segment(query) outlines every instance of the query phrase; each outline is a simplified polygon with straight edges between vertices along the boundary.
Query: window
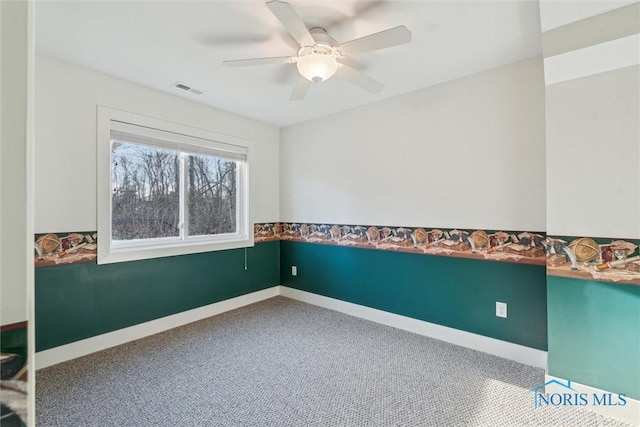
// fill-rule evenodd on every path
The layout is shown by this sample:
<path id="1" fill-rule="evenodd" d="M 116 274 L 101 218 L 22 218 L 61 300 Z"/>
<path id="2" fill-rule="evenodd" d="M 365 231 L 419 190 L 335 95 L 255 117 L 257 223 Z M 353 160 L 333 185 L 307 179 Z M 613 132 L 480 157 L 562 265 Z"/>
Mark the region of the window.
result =
<path id="1" fill-rule="evenodd" d="M 100 107 L 98 113 L 98 229 L 99 233 L 98 262 L 105 263 L 250 246 L 253 242 L 253 235 L 249 232 L 247 171 L 248 148 L 245 141 L 171 123 Z"/>

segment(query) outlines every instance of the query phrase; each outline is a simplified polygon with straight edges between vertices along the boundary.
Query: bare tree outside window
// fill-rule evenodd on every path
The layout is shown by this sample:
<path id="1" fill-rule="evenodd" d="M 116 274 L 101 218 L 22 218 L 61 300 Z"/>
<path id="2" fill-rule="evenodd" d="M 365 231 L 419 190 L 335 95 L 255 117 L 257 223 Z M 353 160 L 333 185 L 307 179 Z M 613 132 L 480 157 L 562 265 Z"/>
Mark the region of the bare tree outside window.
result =
<path id="1" fill-rule="evenodd" d="M 179 153 L 146 146 L 115 142 L 112 147 L 112 240 L 127 240 L 179 236 L 179 220 L 180 216 L 179 197 L 180 180 Z"/>
<path id="2" fill-rule="evenodd" d="M 122 241 L 141 239 L 172 237 L 182 237 L 180 207 L 180 189 L 185 188 L 181 180 L 181 152 L 142 145 L 113 141 L 111 166 L 112 182 L 112 239 Z M 187 182 L 185 200 L 188 214 L 185 226 L 189 236 L 196 236 L 235 233 L 239 230 L 236 216 L 238 169 L 236 161 L 201 155 L 186 155 L 185 165 Z"/>
<path id="3" fill-rule="evenodd" d="M 190 236 L 229 233 L 237 232 L 236 215 L 236 200 L 237 166 L 235 161 L 206 156 L 189 155 L 187 164 L 189 181 L 188 198 L 189 225 L 188 230 Z"/>

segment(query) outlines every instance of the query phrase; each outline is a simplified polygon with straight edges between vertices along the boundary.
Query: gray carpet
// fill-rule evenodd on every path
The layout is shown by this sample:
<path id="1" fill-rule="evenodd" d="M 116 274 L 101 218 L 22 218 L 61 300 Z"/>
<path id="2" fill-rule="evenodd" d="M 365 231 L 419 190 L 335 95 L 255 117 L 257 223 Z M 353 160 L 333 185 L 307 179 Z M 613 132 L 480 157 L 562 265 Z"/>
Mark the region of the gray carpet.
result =
<path id="1" fill-rule="evenodd" d="M 625 424 L 580 408 L 555 407 L 534 409 L 530 389 L 544 382 L 544 372 L 539 369 L 284 298 L 278 297 L 137 341 L 38 371 L 37 375 L 36 412 L 38 426 L 429 426 L 477 425 L 494 426 L 547 425 L 588 426 L 621 426 Z"/>

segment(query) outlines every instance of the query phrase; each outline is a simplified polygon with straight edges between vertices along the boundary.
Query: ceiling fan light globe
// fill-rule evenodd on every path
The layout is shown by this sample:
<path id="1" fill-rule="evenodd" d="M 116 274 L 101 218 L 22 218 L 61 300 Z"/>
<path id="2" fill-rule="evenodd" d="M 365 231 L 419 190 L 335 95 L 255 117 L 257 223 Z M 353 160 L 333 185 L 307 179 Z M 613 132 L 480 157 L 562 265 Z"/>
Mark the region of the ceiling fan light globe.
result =
<path id="1" fill-rule="evenodd" d="M 326 80 L 335 74 L 338 68 L 338 63 L 335 58 L 331 55 L 316 53 L 311 53 L 307 55 L 299 57 L 297 63 L 297 67 L 300 74 L 309 81 L 318 82 Z"/>

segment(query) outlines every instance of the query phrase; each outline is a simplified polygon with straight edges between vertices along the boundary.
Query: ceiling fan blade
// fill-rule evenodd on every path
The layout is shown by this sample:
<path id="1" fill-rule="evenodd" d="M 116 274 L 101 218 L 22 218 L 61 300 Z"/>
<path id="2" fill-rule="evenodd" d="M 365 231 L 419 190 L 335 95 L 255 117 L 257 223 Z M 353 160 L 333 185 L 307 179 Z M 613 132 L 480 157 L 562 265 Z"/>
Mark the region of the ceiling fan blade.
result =
<path id="1" fill-rule="evenodd" d="M 370 93 L 374 94 L 380 92 L 384 88 L 384 84 L 359 71 L 344 64 L 341 64 L 336 73 L 337 76 L 357 86 Z"/>
<path id="2" fill-rule="evenodd" d="M 287 30 L 300 46 L 312 46 L 316 44 L 308 29 L 291 4 L 286 2 L 275 0 L 271 0 L 266 3 L 266 5 Z"/>
<path id="3" fill-rule="evenodd" d="M 229 60 L 223 61 L 223 66 L 233 67 L 237 67 L 259 65 L 291 63 L 295 62 L 293 57 L 284 56 L 286 57 L 275 57 L 257 58 L 247 59 L 233 60 Z"/>
<path id="4" fill-rule="evenodd" d="M 347 56 L 386 48 L 410 42 L 412 33 L 406 26 L 399 26 L 390 29 L 362 37 L 339 45 L 339 49 L 342 54 Z"/>
<path id="5" fill-rule="evenodd" d="M 295 101 L 303 100 L 305 97 L 312 84 L 313 83 L 302 76 L 299 76 L 298 81 L 291 95 L 290 100 Z"/>

